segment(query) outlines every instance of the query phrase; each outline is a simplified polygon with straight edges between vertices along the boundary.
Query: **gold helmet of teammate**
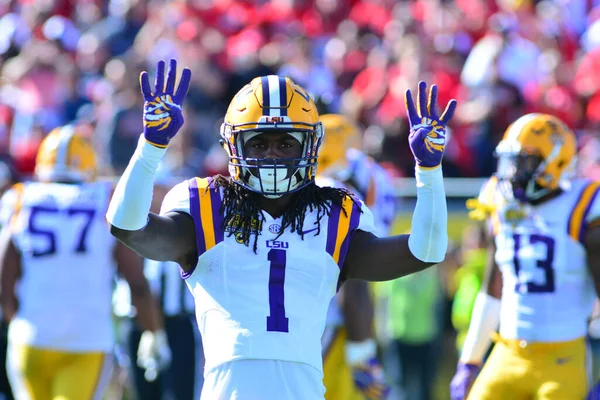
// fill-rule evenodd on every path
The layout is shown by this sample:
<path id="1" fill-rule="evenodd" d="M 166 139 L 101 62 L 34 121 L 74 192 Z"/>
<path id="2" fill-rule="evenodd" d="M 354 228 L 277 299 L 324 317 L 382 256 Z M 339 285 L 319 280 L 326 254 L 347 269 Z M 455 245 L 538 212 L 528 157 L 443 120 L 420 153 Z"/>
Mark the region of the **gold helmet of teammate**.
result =
<path id="1" fill-rule="evenodd" d="M 339 174 L 343 174 L 348 170 L 347 150 L 351 148 L 357 149 L 361 149 L 361 135 L 358 127 L 348 118 L 339 114 L 326 114 L 321 116 L 321 120 L 325 132 L 325 136 L 319 152 L 318 164 L 319 173 L 323 175 L 335 178 L 339 178 Z"/>
<path id="2" fill-rule="evenodd" d="M 559 119 L 553 116 L 545 114 L 533 113 L 521 117 L 509 126 L 502 140 L 496 148 L 496 154 L 498 158 L 497 176 L 499 180 L 508 183 L 515 199 L 526 202 L 535 202 L 544 196 L 558 189 L 561 183 L 569 178 L 573 172 L 576 156 L 576 139 L 574 133 Z"/>
<path id="3" fill-rule="evenodd" d="M 287 77 L 271 75 L 255 78 L 238 92 L 230 104 L 221 128 L 222 144 L 229 156 L 229 172 L 236 183 L 250 190 L 272 198 L 296 191 L 313 182 L 316 174 L 317 156 L 323 133 L 322 125 L 314 102 L 304 89 Z M 302 153 L 300 158 L 288 159 L 249 159 L 244 153 L 244 144 L 256 135 L 272 131 L 287 132 L 302 144 Z"/>
<path id="4" fill-rule="evenodd" d="M 75 182 L 92 181 L 96 178 L 97 172 L 97 155 L 92 145 L 78 130 L 74 125 L 66 125 L 54 129 L 47 135 L 41 143 L 37 153 L 35 172 L 37 179 L 41 181 L 52 182 Z"/>

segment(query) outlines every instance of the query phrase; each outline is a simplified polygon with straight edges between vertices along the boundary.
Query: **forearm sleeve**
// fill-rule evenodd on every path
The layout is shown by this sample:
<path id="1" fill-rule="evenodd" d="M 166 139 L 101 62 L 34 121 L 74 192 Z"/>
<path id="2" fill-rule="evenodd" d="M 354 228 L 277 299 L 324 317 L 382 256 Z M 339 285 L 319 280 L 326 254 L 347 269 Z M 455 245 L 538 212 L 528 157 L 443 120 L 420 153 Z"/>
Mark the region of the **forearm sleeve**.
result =
<path id="1" fill-rule="evenodd" d="M 447 227 L 447 209 L 442 170 L 441 167 L 431 170 L 426 170 L 416 167 L 417 195 L 417 203 L 413 214 L 411 232 L 408 244 L 410 250 L 415 257 L 422 261 L 438 263 L 444 259 L 448 244 Z"/>
<path id="2" fill-rule="evenodd" d="M 500 316 L 501 301 L 481 291 L 477 296 L 474 306 L 468 331 L 459 360 L 464 363 L 475 364 L 481 364 L 486 353 L 491 343 L 491 334 L 497 330 L 499 324 Z"/>
<path id="3" fill-rule="evenodd" d="M 125 171 L 119 180 L 110 202 L 106 217 L 110 224 L 120 229 L 133 231 L 142 229 L 147 223 L 152 200 L 154 183 L 156 171 L 162 158 L 167 151 L 152 145 L 146 141 L 142 135 L 138 141 L 138 145 Z"/>

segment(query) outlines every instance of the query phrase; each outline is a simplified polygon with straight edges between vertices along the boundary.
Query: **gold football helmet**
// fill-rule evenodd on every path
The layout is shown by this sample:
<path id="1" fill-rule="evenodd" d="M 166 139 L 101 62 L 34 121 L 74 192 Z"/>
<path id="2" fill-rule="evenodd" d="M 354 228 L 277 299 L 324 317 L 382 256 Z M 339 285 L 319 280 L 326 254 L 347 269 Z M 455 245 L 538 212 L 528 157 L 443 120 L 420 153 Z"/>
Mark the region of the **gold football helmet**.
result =
<path id="1" fill-rule="evenodd" d="M 547 194 L 559 189 L 561 183 L 569 179 L 574 171 L 574 167 L 576 156 L 576 139 L 574 133 L 559 119 L 551 115 L 534 113 L 521 117 L 509 126 L 502 140 L 495 149 L 498 160 L 497 177 L 512 189 L 512 195 L 515 199 L 526 202 L 535 202 Z"/>
<path id="2" fill-rule="evenodd" d="M 68 125 L 56 128 L 47 135 L 41 143 L 37 153 L 35 172 L 37 179 L 41 181 L 52 182 L 75 182 L 92 181 L 96 178 L 97 170 L 97 155 L 91 143 L 72 125 Z"/>
<path id="3" fill-rule="evenodd" d="M 351 148 L 357 149 L 361 149 L 361 135 L 357 125 L 345 116 L 338 114 L 324 114 L 320 119 L 323 124 L 325 135 L 321 147 L 319 151 L 318 166 L 319 173 L 331 177 L 344 180 L 343 175 L 347 174 L 348 167 L 347 154 L 347 150 Z"/>
<path id="4" fill-rule="evenodd" d="M 238 92 L 230 104 L 221 128 L 222 144 L 229 156 L 229 172 L 235 182 L 250 190 L 272 198 L 299 190 L 315 180 L 318 150 L 323 136 L 323 130 L 315 104 L 303 88 L 293 82 L 290 78 L 271 75 L 255 78 Z M 270 131 L 285 131 L 300 141 L 302 145 L 302 156 L 296 159 L 250 159 L 244 155 L 244 143 L 252 137 Z"/>

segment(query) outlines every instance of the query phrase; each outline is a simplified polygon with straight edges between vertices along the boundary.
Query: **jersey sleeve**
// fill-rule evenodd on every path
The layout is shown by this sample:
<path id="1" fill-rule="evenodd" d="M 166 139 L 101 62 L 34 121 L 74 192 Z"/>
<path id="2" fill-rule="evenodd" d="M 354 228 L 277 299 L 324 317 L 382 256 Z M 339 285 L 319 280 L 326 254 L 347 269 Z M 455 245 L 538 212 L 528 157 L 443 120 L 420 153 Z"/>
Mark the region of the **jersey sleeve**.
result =
<path id="1" fill-rule="evenodd" d="M 370 209 L 360 200 L 358 200 L 360 203 L 362 214 L 361 212 L 359 223 L 357 229 L 366 232 L 372 233 L 377 235 L 377 231 L 376 229 L 373 215 Z"/>
<path id="2" fill-rule="evenodd" d="M 163 215 L 170 212 L 184 212 L 191 215 L 190 206 L 190 199 L 188 181 L 183 181 L 172 188 L 166 195 L 161 205 L 160 214 Z"/>
<path id="3" fill-rule="evenodd" d="M 497 184 L 497 179 L 494 175 L 484 182 L 480 190 L 478 197 L 478 201 L 483 204 L 488 205 L 494 205 L 494 196 Z"/>
<path id="4" fill-rule="evenodd" d="M 4 193 L 0 199 L 0 228 L 1 228 L 7 225 L 14 214 L 20 206 L 21 199 L 25 184 L 18 183 Z"/>
<path id="5" fill-rule="evenodd" d="M 599 189 L 595 188 L 592 194 L 592 199 L 589 210 L 585 217 L 585 223 L 589 223 L 596 220 L 600 220 L 600 198 Z"/>

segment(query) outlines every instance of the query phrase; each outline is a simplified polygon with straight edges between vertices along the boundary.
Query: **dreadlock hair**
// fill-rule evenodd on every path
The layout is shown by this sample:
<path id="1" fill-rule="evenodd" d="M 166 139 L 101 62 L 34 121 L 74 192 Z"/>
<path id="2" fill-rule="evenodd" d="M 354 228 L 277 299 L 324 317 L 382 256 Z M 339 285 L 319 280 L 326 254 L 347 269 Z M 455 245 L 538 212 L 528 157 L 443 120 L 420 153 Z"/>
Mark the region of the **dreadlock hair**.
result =
<path id="1" fill-rule="evenodd" d="M 223 229 L 228 231 L 228 236 L 234 236 L 238 242 L 249 246 L 251 236 L 254 236 L 253 251 L 257 252 L 258 233 L 260 232 L 264 218 L 256 200 L 259 195 L 235 183 L 231 178 L 216 174 L 214 178 L 214 186 L 224 188 L 224 195 L 220 212 L 224 215 L 223 222 Z M 293 194 L 290 202 L 283 214 L 281 228 L 277 238 L 281 236 L 288 226 L 292 232 L 298 233 L 304 240 L 303 226 L 307 211 L 312 212 L 317 209 L 317 230 L 315 236 L 319 234 L 321 230 L 320 221 L 324 215 L 330 216 L 332 205 L 341 206 L 346 196 L 350 196 L 355 203 L 356 201 L 352 195 L 346 189 L 329 187 L 319 187 L 314 182 Z M 342 212 L 347 213 L 342 207 Z"/>

